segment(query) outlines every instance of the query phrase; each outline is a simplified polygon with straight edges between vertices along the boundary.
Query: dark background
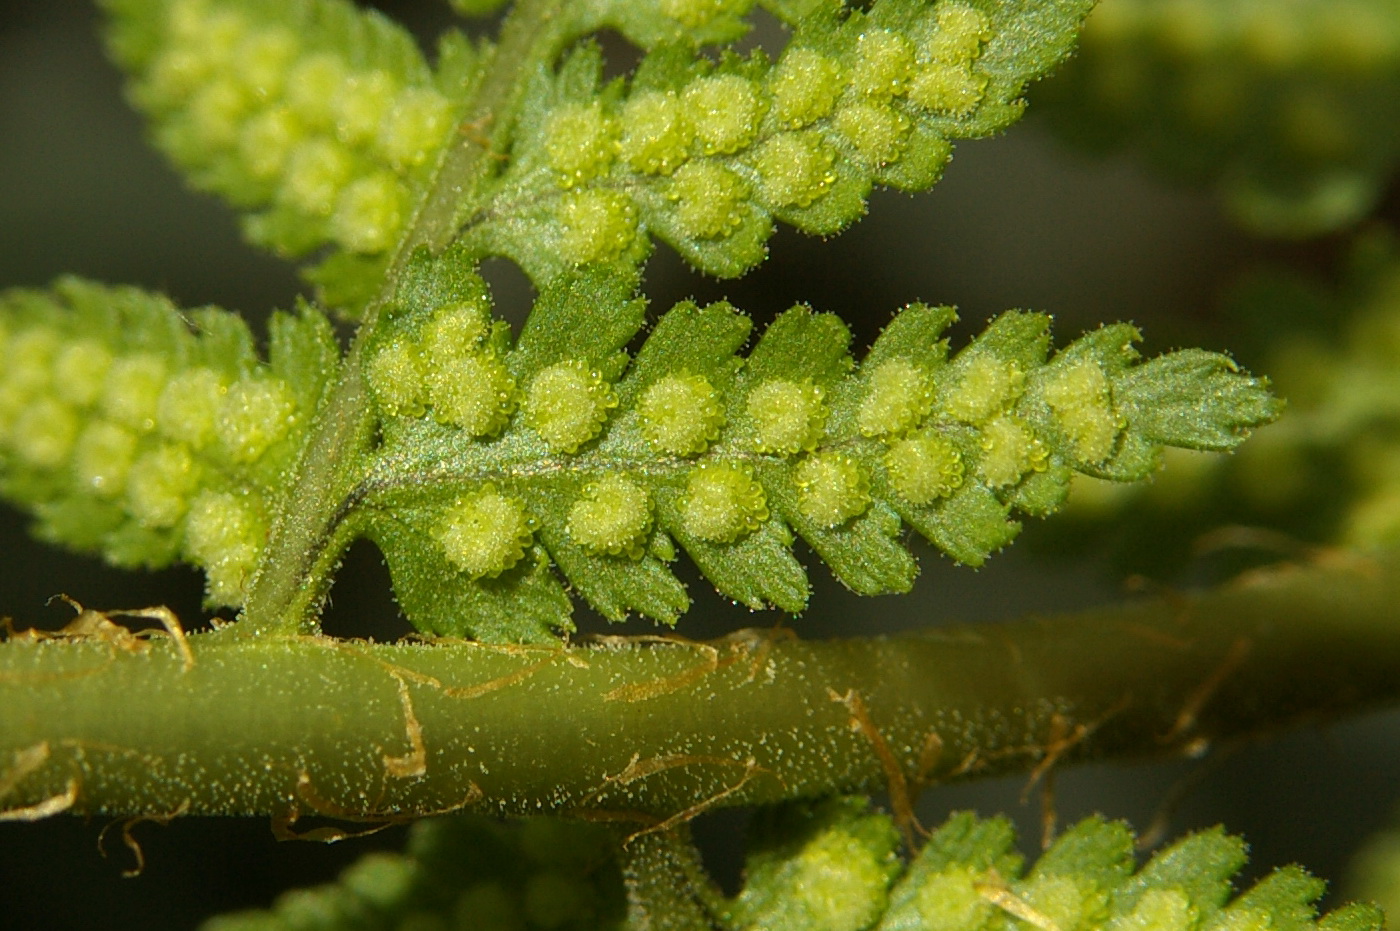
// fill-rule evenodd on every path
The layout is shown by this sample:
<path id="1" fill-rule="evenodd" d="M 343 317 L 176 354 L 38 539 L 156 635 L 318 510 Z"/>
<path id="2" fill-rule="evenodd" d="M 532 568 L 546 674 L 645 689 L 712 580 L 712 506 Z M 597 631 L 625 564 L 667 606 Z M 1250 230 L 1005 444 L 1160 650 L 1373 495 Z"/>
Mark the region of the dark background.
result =
<path id="1" fill-rule="evenodd" d="M 894 308 L 915 299 L 961 306 L 964 335 L 991 314 L 1015 306 L 1053 311 L 1062 340 L 1102 321 L 1125 319 L 1147 325 L 1150 352 L 1185 343 L 1226 347 L 1212 310 L 1221 283 L 1260 258 L 1323 263 L 1333 245 L 1310 249 L 1262 244 L 1230 231 L 1207 198 L 1165 186 L 1125 162 L 1089 162 L 1060 148 L 1032 119 L 1001 139 L 960 145 L 944 182 L 921 198 L 887 193 L 872 197 L 871 217 L 830 243 L 781 232 L 773 241 L 773 262 L 735 283 L 693 276 L 663 246 L 648 268 L 648 288 L 657 309 L 685 296 L 729 299 L 762 319 L 800 299 L 847 317 L 865 343 Z M 233 218 L 214 198 L 188 192 L 159 155 L 147 148 L 96 37 L 97 15 L 90 2 L 0 3 L 0 286 L 43 285 L 62 272 L 161 289 L 183 305 L 215 303 L 256 316 L 290 304 L 300 285 L 290 269 L 241 245 Z M 0 824 L 0 929 L 185 928 L 220 910 L 266 905 L 283 887 L 325 881 L 366 848 L 398 844 L 402 829 L 332 847 L 275 842 L 266 820 L 190 819 L 138 828 L 148 865 L 139 879 L 120 878 L 131 860 L 118 841 L 105 860 L 96 847 L 103 822 L 60 817 L 39 824 Z M 1296 860 L 1327 877 L 1341 878 L 1350 852 L 1389 816 L 1396 794 L 1398 716 L 1388 712 L 1217 755 L 1171 819 L 1172 834 L 1221 822 L 1252 842 L 1256 871 Z M 1122 584 L 1096 560 L 1046 564 L 1020 546 L 975 573 L 922 549 L 924 572 L 913 597 L 856 600 L 816 568 L 813 608 L 792 624 L 803 636 L 874 631 L 953 620 L 986 620 L 1085 606 L 1118 596 Z M 27 541 L 23 516 L 0 507 L 0 609 L 22 626 L 59 626 L 67 610 L 45 602 L 59 592 L 104 609 L 169 603 L 185 619 L 199 618 L 200 579 L 189 569 L 133 575 Z M 1061 822 L 1096 811 L 1145 827 L 1173 787 L 1201 763 L 1086 768 L 1059 774 Z M 392 637 L 408 630 L 394 609 L 376 551 L 358 545 L 337 581 L 327 627 L 334 634 Z M 920 809 L 927 824 L 954 808 L 1014 812 L 1034 837 L 1038 808 L 1020 803 L 1020 780 L 928 791 Z M 683 630 L 693 636 L 774 621 L 728 605 L 703 596 Z M 732 847 L 740 817 L 727 814 L 698 825 L 712 860 L 733 880 Z M 427 34 L 447 21 L 445 2 L 380 4 Z M 528 289 L 512 268 L 491 269 L 508 317 L 528 304 Z"/>

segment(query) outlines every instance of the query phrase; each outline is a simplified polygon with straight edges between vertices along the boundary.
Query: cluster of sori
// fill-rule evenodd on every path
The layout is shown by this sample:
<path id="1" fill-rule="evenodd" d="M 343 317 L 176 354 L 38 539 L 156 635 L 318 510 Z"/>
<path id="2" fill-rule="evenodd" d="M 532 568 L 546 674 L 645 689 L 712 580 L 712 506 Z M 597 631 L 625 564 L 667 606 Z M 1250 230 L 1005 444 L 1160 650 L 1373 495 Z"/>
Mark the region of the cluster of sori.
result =
<path id="1" fill-rule="evenodd" d="M 1319 918 L 1314 904 L 1326 885 L 1296 866 L 1276 870 L 1236 897 L 1231 880 L 1247 860 L 1245 843 L 1217 828 L 1187 837 L 1161 850 L 1139 868 L 1134 853 L 1134 838 L 1125 825 L 1090 817 L 1061 833 L 1028 870 L 1015 847 L 1014 828 L 1003 818 L 982 820 L 967 812 L 956 814 L 931 834 L 907 864 L 897 857 L 898 836 L 889 816 L 868 811 L 861 800 L 838 798 L 761 813 L 747 862 L 746 885 L 734 902 L 733 927 L 785 931 L 816 927 L 894 931 L 917 928 L 944 931 L 1008 931 L 1026 927 L 1136 929 L 1151 931 L 1271 927 L 1283 919 L 1298 928 L 1375 929 L 1383 920 L 1381 910 L 1371 905 L 1351 905 Z"/>
<path id="2" fill-rule="evenodd" d="M 206 569 L 210 603 L 237 606 L 265 540 L 272 491 L 298 451 L 315 400 L 306 389 L 257 361 L 248 329 L 236 316 L 215 310 L 196 311 L 188 317 L 201 332 L 196 337 L 180 313 L 165 300 L 133 289 L 113 289 L 69 280 L 50 293 L 12 292 L 0 298 L 0 355 L 9 360 L 0 376 L 0 492 L 35 512 L 40 536 L 83 550 L 96 551 L 117 564 L 161 566 L 179 557 Z M 335 345 L 323 320 L 286 317 L 280 329 L 292 340 L 318 341 L 332 354 Z"/>
<path id="3" fill-rule="evenodd" d="M 604 262 L 643 248 L 643 229 L 670 242 L 699 267 L 714 274 L 736 275 L 761 260 L 774 217 L 811 233 L 831 234 L 862 215 L 872 183 L 914 190 L 934 183 L 951 153 L 949 139 L 970 134 L 965 126 L 989 88 L 979 60 L 997 31 L 988 12 L 956 0 L 924 6 L 878 3 L 869 11 L 841 19 L 816 15 L 800 22 L 780 59 L 724 57 L 716 66 L 659 54 L 645 57 L 625 94 L 596 92 L 597 51 L 585 48 L 561 68 L 552 98 L 522 130 L 531 158 L 521 158 L 494 214 L 496 227 L 525 223 L 531 237 L 547 237 L 552 255 L 568 263 Z M 526 268 L 550 261 L 521 246 Z M 501 236 L 521 240 L 526 234 L 511 228 Z"/>
<path id="4" fill-rule="evenodd" d="M 631 363 L 621 351 L 641 324 L 641 310 L 579 278 L 547 289 L 514 347 L 503 325 L 490 323 L 484 286 L 477 280 L 448 299 L 397 320 L 368 353 L 369 382 L 386 426 L 373 486 L 405 506 L 378 541 L 386 548 L 404 609 L 415 615 L 411 578 L 429 545 L 446 573 L 468 585 L 481 581 L 546 585 L 551 561 L 586 599 L 610 618 L 635 609 L 669 621 L 687 603 L 683 589 L 665 566 L 678 542 L 722 592 L 747 604 L 797 611 L 805 605 L 808 579 L 790 551 L 794 532 L 803 537 L 846 585 L 864 594 L 908 589 L 917 568 L 898 538 L 903 521 L 955 559 L 975 566 L 1017 534 L 1012 510 L 1041 515 L 1060 506 L 1076 470 L 1133 481 L 1154 472 L 1162 444 L 1231 449 L 1250 426 L 1272 419 L 1275 407 L 1260 382 L 1237 372 L 1227 357 L 1181 352 L 1138 366 L 1131 326 L 1101 328 L 1051 356 L 1048 315 L 1016 311 L 1000 315 L 968 347 L 950 357 L 943 331 L 956 318 L 952 309 L 913 305 L 896 314 L 858 367 L 849 356 L 849 332 L 836 317 L 799 306 L 779 315 L 745 358 L 736 354 L 749 337 L 750 320 L 727 304 L 680 304 L 661 317 Z M 416 557 L 395 556 L 394 537 L 416 526 Z M 599 331 L 598 313 L 610 301 L 621 307 L 611 332 Z"/>
<path id="5" fill-rule="evenodd" d="M 611 831 L 584 822 L 545 818 L 526 819 L 509 826 L 484 817 L 460 816 L 422 820 L 413 825 L 405 854 L 378 852 L 365 855 L 340 874 L 335 883 L 283 893 L 270 909 L 233 913 L 207 920 L 201 931 L 595 931 L 622 927 L 626 904 Z"/>
<path id="6" fill-rule="evenodd" d="M 250 213 L 246 226 L 255 241 L 298 256 L 328 243 L 366 257 L 384 253 L 396 244 L 429 172 L 454 131 L 455 113 L 411 36 L 387 20 L 343 0 L 258 0 L 236 3 L 213 0 L 107 0 L 115 8 L 113 45 L 117 55 L 136 77 L 132 97 L 154 118 L 154 138 L 198 186 L 219 194 Z"/>
<path id="7" fill-rule="evenodd" d="M 1100 148 L 1129 143 L 1175 174 L 1217 185 L 1236 218 L 1259 232 L 1306 236 L 1345 225 L 1370 211 L 1400 161 L 1400 138 L 1391 129 L 1400 118 L 1400 11 L 1391 0 L 1303 0 L 1287 3 L 1258 0 L 1124 0 L 1099 6 L 1085 25 L 1080 54 L 1039 92 L 1067 136 Z"/>

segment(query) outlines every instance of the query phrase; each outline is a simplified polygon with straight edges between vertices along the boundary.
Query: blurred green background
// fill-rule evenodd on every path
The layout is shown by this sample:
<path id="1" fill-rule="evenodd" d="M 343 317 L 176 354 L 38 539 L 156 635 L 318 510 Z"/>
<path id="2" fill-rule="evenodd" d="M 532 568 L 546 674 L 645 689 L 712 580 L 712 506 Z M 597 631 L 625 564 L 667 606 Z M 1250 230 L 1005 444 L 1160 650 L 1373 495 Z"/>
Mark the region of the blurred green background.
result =
<path id="1" fill-rule="evenodd" d="M 799 300 L 845 315 L 865 343 L 894 309 L 912 300 L 958 304 L 963 317 L 960 339 L 1003 308 L 1022 307 L 1053 311 L 1062 341 L 1100 322 L 1123 319 L 1145 326 L 1150 352 L 1193 343 L 1217 350 L 1232 345 L 1230 329 L 1213 312 L 1221 285 L 1262 259 L 1324 267 L 1342 246 L 1340 238 L 1302 247 L 1262 243 L 1232 231 L 1208 198 L 1158 182 L 1127 161 L 1090 161 L 1060 148 L 1032 118 L 1003 138 L 961 145 L 943 183 L 922 198 L 886 193 L 871 198 L 871 217 L 830 243 L 781 232 L 773 241 L 770 264 L 736 282 L 696 277 L 662 246 L 648 268 L 648 290 L 658 310 L 683 297 L 726 298 L 762 319 Z M 182 305 L 214 303 L 259 317 L 272 307 L 288 307 L 300 284 L 291 269 L 242 245 L 232 215 L 211 197 L 188 192 L 161 158 L 143 144 L 141 123 L 122 101 L 117 75 L 102 56 L 94 5 L 76 0 L 0 4 L 0 286 L 43 285 L 62 272 L 163 290 Z M 218 910 L 266 905 L 281 888 L 327 880 L 363 850 L 399 843 L 401 828 L 333 847 L 275 842 L 266 820 L 188 819 L 136 828 L 147 862 L 142 877 L 121 878 L 132 859 L 112 830 L 104 860 L 96 845 L 105 821 L 59 818 L 36 824 L 0 824 L 0 929 L 186 929 Z M 1204 762 L 1088 768 L 1059 774 L 1058 806 L 1062 822 L 1096 811 L 1145 827 L 1180 780 L 1200 778 L 1170 819 L 1171 834 L 1222 822 L 1254 845 L 1253 872 L 1294 861 L 1337 880 L 1352 849 L 1387 819 L 1398 794 L 1400 714 L 1386 713 L 1212 755 Z M 974 573 L 922 548 L 923 577 L 909 598 L 855 599 L 816 569 L 813 608 L 790 624 L 802 637 L 865 633 L 954 620 L 988 621 L 1084 606 L 1123 595 L 1122 584 L 1098 557 L 1049 562 L 1023 543 Z M 200 617 L 200 579 L 189 569 L 133 575 L 26 540 L 24 517 L 0 508 L 0 610 L 20 626 L 61 626 L 70 610 L 47 601 L 59 592 L 101 609 L 169 604 L 187 621 Z M 334 634 L 394 638 L 408 629 L 397 616 L 376 551 L 361 544 L 340 573 L 326 627 Z M 929 790 L 920 809 L 927 824 L 955 807 L 1015 813 L 1028 840 L 1038 835 L 1038 807 L 1020 802 L 1022 780 Z M 697 606 L 683 632 L 701 636 L 779 620 L 728 605 L 697 583 Z M 735 839 L 742 815 L 704 818 L 697 828 L 720 874 L 733 880 Z M 378 4 L 427 36 L 450 20 L 445 1 Z M 506 315 L 518 320 L 530 297 L 519 273 L 499 264 L 490 271 Z M 1397 217 L 1393 193 L 1385 210 Z"/>

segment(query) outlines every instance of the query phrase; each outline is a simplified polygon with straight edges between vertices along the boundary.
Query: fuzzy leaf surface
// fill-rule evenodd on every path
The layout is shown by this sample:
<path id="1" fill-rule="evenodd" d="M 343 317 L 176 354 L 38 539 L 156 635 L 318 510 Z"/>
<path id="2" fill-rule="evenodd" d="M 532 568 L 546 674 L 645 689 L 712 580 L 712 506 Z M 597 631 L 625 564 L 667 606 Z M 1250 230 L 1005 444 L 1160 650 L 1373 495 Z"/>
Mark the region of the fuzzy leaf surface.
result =
<path id="1" fill-rule="evenodd" d="M 774 62 L 763 53 L 696 56 L 695 44 L 738 33 L 746 2 L 641 4 L 623 0 L 592 0 L 580 15 L 623 30 L 648 50 L 631 77 L 605 80 L 602 50 L 585 40 L 553 67 L 531 75 L 512 145 L 512 159 L 487 197 L 462 216 L 467 240 L 478 253 L 508 255 L 542 285 L 570 267 L 585 263 L 640 263 L 658 237 L 707 274 L 736 277 L 762 261 L 776 221 L 815 235 L 835 234 L 863 215 L 873 186 L 923 191 L 937 181 L 956 141 L 1000 132 L 1021 116 L 1025 88 L 1068 55 L 1089 0 L 994 2 L 990 0 L 878 0 L 862 11 L 834 2 L 816 2 L 790 17 L 791 39 Z M 676 24 L 691 19 L 698 25 L 678 32 Z"/>
<path id="2" fill-rule="evenodd" d="M 206 569 L 210 603 L 237 606 L 263 545 L 266 529 L 282 502 L 286 471 L 294 465 L 341 354 L 327 319 L 309 306 L 271 317 L 268 361 L 259 360 L 248 326 L 237 315 L 211 307 L 182 312 L 163 297 L 133 288 L 108 287 L 66 278 L 47 291 L 19 290 L 0 293 L 0 354 L 12 361 L 0 375 L 0 494 L 34 514 L 37 534 L 48 541 L 99 554 L 117 565 L 158 567 L 181 559 Z"/>
<path id="3" fill-rule="evenodd" d="M 1131 326 L 1104 327 L 1053 353 L 1047 315 L 1018 311 L 1000 315 L 968 346 L 950 356 L 942 331 L 956 316 L 951 308 L 913 305 L 897 313 L 859 365 L 849 355 L 849 332 L 837 317 L 799 305 L 780 315 L 743 356 L 752 323 L 728 303 L 678 305 L 660 316 L 632 359 L 626 350 L 645 320 L 633 277 L 599 269 L 565 277 L 546 289 L 518 340 L 491 318 L 486 286 L 464 265 L 417 256 L 401 298 L 368 355 L 369 380 L 380 409 L 382 439 L 362 487 L 368 533 L 385 550 L 405 612 L 424 631 L 489 640 L 538 640 L 571 626 L 564 583 L 611 620 L 637 613 L 674 625 L 689 599 L 667 564 L 683 549 L 722 594 L 751 607 L 801 612 L 810 587 L 791 546 L 801 536 L 847 587 L 868 594 L 908 590 L 918 569 L 901 536 L 906 523 L 958 562 L 977 566 L 1019 532 L 1016 514 L 1045 515 L 1059 507 L 1075 471 L 1134 481 L 1154 473 L 1162 444 L 1230 449 L 1278 410 L 1264 383 L 1219 355 L 1191 349 L 1137 365 Z"/>

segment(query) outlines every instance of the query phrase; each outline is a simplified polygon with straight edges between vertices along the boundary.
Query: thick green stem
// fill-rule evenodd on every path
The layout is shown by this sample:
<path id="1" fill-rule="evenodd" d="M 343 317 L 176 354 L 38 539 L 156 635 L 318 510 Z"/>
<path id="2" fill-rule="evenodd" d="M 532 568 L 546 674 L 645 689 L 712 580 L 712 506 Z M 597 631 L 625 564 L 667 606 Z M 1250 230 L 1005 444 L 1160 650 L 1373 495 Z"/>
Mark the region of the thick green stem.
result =
<path id="1" fill-rule="evenodd" d="M 402 243 L 377 299 L 371 304 L 339 376 L 317 416 L 293 481 L 289 486 L 248 593 L 240 634 L 314 633 L 317 613 L 329 586 L 329 578 L 352 535 L 342 525 L 347 504 L 362 477 L 363 455 L 373 431 L 373 410 L 363 377 L 361 351 L 374 329 L 381 308 L 392 298 L 401 270 L 413 250 L 422 244 L 439 251 L 455 238 L 459 214 L 477 204 L 481 182 L 490 175 L 497 152 L 505 148 L 526 72 L 553 57 L 567 32 L 559 14 L 560 0 L 532 0 L 517 5 L 503 26 L 500 45 L 493 54 L 465 125 L 480 129 L 489 143 L 484 146 L 474 130 L 444 155 L 431 188 Z"/>
<path id="2" fill-rule="evenodd" d="M 749 633 L 710 645 L 630 642 L 577 648 L 514 648 L 455 643 L 379 645 L 312 638 L 192 638 L 194 665 L 186 670 L 176 649 L 159 640 L 142 649 L 102 641 L 14 640 L 0 646 L 0 803 L 8 808 L 112 813 L 319 814 L 376 819 L 467 807 L 506 812 L 569 811 L 652 819 L 726 805 L 1010 772 L 1089 758 L 1196 753 L 1214 741 L 1334 715 L 1400 697 L 1400 557 L 1279 572 L 1200 597 L 1164 599 L 1015 624 L 953 628 L 894 638 L 810 643 Z"/>

